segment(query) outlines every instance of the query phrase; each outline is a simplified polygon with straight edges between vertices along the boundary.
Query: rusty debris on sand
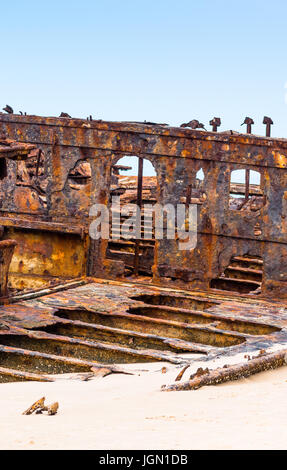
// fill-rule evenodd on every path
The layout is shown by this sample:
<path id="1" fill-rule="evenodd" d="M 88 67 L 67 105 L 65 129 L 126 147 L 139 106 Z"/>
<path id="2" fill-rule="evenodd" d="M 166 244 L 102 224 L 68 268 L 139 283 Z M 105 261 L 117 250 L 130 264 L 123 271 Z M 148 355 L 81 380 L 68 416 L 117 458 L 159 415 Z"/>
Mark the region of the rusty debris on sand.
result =
<path id="1" fill-rule="evenodd" d="M 42 398 L 38 400 L 30 406 L 27 410 L 22 413 L 24 415 L 30 415 L 34 413 L 37 414 L 41 414 L 46 411 L 48 415 L 54 415 L 57 413 L 59 406 L 58 402 L 55 402 L 49 405 L 45 405 L 45 397 L 42 397 Z"/>

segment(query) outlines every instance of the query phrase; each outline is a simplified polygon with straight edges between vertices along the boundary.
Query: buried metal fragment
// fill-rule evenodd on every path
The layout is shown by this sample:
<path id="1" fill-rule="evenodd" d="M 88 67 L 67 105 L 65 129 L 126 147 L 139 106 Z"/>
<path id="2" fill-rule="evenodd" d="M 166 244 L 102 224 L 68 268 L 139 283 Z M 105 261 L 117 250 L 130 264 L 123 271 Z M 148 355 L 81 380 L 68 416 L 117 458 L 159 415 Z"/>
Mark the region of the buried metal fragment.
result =
<path id="1" fill-rule="evenodd" d="M 187 365 L 180 371 L 175 380 L 176 381 L 180 381 L 182 379 L 183 375 L 185 372 L 190 366 L 190 364 Z"/>
<path id="2" fill-rule="evenodd" d="M 37 414 L 41 414 L 46 411 L 48 415 L 54 415 L 57 413 L 59 406 L 58 402 L 55 402 L 51 404 L 46 406 L 45 403 L 45 397 L 42 397 L 42 398 L 38 400 L 33 404 L 25 411 L 21 414 L 26 415 L 30 415 L 34 413 Z"/>
<path id="3" fill-rule="evenodd" d="M 172 391 L 195 390 L 207 385 L 215 385 L 221 383 L 242 379 L 261 372 L 281 367 L 287 365 L 287 349 L 281 350 L 283 351 L 267 354 L 259 353 L 259 355 L 248 360 L 248 362 L 228 366 L 226 365 L 220 368 L 213 370 L 199 368 L 196 373 L 191 375 L 189 381 L 179 384 L 163 385 L 161 388 L 162 391 Z"/>

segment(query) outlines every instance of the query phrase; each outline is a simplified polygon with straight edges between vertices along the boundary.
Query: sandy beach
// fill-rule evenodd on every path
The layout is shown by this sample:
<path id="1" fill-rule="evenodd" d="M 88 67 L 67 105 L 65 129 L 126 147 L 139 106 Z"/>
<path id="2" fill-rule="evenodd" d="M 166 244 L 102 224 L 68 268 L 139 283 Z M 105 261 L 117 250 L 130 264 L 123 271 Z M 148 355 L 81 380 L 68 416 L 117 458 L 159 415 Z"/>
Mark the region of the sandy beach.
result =
<path id="1" fill-rule="evenodd" d="M 136 375 L 112 375 L 87 381 L 72 380 L 63 378 L 53 383 L 28 382 L 0 384 L 0 449 L 191 449 L 285 449 L 287 438 L 287 409 L 285 402 L 287 391 L 287 367 L 264 373 L 240 381 L 206 387 L 196 391 L 180 392 L 160 392 L 160 385 L 173 382 L 176 371 L 168 368 L 166 375 L 161 373 L 158 364 L 154 364 L 149 372 L 142 372 Z M 22 412 L 43 395 L 48 403 L 58 400 L 60 407 L 56 416 L 41 415 L 22 416 Z"/>

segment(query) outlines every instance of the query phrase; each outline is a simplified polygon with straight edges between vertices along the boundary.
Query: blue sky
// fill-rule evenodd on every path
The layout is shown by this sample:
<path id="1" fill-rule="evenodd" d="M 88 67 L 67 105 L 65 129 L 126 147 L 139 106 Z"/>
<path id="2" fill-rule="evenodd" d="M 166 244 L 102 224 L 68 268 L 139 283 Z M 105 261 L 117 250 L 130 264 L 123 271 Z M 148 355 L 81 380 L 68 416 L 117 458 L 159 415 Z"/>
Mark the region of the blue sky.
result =
<path id="1" fill-rule="evenodd" d="M 86 117 L 91 114 L 96 118 L 106 120 L 148 120 L 178 125 L 196 117 L 209 127 L 208 122 L 214 115 L 222 118 L 222 129 L 243 130 L 240 125 L 246 115 L 255 119 L 254 133 L 264 134 L 263 115 L 269 115 L 274 119 L 273 135 L 287 137 L 287 105 L 285 101 L 287 74 L 286 46 L 287 30 L 287 3 L 283 0 L 243 0 L 239 1 L 227 0 L 184 0 L 106 1 L 90 0 L 8 1 L 1 0 L 1 44 L 0 105 L 10 104 L 16 112 L 20 110 L 33 114 L 56 116 L 65 111 L 75 117 Z"/>

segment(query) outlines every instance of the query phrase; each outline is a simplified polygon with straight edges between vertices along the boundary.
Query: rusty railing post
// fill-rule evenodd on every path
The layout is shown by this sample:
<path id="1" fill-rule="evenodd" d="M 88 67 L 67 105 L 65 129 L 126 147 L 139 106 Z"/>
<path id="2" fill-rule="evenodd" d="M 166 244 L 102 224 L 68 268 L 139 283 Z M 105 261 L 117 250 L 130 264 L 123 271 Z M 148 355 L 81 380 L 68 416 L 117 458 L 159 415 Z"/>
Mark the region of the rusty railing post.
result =
<path id="1" fill-rule="evenodd" d="M 250 170 L 248 169 L 246 169 L 245 178 L 245 200 L 246 202 L 249 198 L 250 186 Z M 247 134 L 251 134 L 252 130 L 252 125 L 254 124 L 254 120 L 252 118 L 248 117 L 246 117 L 244 121 L 241 125 L 247 124 L 247 130 L 246 132 Z"/>
<path id="2" fill-rule="evenodd" d="M 263 120 L 263 124 L 266 125 L 266 137 L 270 137 L 271 135 L 271 125 L 273 125 L 273 120 L 269 117 L 265 116 Z"/>
<path id="3" fill-rule="evenodd" d="M 244 121 L 241 125 L 241 126 L 245 124 L 246 124 L 247 128 L 246 132 L 247 134 L 251 134 L 252 132 L 252 125 L 254 124 L 254 120 L 252 118 L 248 117 L 246 117 Z"/>
<path id="4" fill-rule="evenodd" d="M 220 127 L 221 123 L 221 119 L 217 117 L 215 117 L 211 120 L 210 120 L 209 124 L 212 126 L 212 130 L 213 132 L 217 132 L 217 128 Z"/>

